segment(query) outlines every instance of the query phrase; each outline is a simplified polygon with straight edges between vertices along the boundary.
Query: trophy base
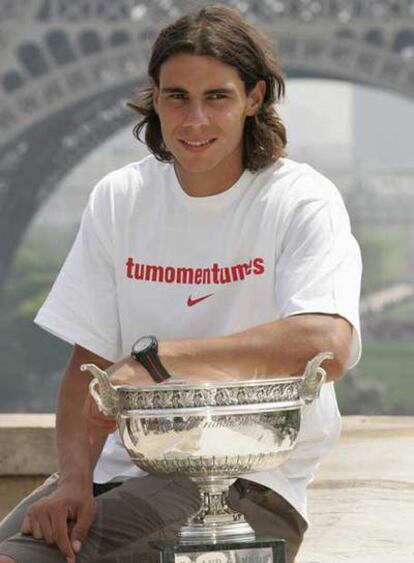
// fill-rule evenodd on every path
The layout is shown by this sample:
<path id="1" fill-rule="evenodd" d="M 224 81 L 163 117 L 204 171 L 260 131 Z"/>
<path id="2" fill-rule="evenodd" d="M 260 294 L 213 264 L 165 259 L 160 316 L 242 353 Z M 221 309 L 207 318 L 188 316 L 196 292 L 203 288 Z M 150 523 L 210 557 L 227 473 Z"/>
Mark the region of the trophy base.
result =
<path id="1" fill-rule="evenodd" d="M 202 542 L 190 544 L 184 544 L 176 540 L 168 541 L 150 542 L 152 547 L 159 551 L 160 563 L 286 563 L 285 550 L 285 540 L 266 537 L 257 537 L 253 540 L 249 539 L 245 541 L 239 539 L 235 541 L 228 540 L 216 543 Z"/>
<path id="2" fill-rule="evenodd" d="M 244 519 L 241 514 L 241 521 L 232 521 L 227 518 L 223 523 L 215 521 L 205 524 L 190 523 L 189 525 L 182 527 L 177 536 L 177 540 L 180 545 L 204 543 L 216 543 L 234 541 L 232 542 L 243 541 L 255 541 L 255 533 L 248 523 Z"/>

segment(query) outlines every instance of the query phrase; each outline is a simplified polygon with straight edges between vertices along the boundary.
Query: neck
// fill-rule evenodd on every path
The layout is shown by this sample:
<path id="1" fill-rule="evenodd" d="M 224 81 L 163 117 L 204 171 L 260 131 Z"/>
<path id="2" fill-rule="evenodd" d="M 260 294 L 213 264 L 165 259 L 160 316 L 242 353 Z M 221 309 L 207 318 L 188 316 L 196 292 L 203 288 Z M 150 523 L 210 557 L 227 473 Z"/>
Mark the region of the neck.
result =
<path id="1" fill-rule="evenodd" d="M 177 178 L 184 192 L 193 197 L 206 197 L 216 195 L 226 191 L 234 185 L 243 173 L 243 170 L 241 166 L 237 170 L 231 169 L 223 170 L 219 176 L 216 172 L 212 174 L 208 174 L 201 172 L 189 172 L 182 169 L 178 163 L 175 163 L 174 166 Z"/>

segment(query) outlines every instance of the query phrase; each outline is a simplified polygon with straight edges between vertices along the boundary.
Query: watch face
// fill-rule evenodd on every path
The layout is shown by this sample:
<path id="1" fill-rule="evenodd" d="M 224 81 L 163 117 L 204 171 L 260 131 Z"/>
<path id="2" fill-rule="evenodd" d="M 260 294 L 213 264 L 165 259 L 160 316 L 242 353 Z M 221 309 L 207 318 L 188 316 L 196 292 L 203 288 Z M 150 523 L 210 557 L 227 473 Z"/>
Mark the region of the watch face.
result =
<path id="1" fill-rule="evenodd" d="M 155 340 L 154 337 L 150 336 L 145 336 L 141 338 L 134 344 L 134 345 L 133 349 L 134 353 L 138 354 L 147 350 L 154 347 Z"/>

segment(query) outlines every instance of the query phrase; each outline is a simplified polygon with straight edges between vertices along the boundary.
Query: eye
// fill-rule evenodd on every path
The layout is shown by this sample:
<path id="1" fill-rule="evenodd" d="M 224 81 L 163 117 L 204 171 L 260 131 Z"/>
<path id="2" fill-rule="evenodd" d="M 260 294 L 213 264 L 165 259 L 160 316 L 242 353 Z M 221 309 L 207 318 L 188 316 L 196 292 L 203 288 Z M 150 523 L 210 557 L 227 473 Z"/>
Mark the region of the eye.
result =
<path id="1" fill-rule="evenodd" d="M 179 92 L 174 92 L 170 94 L 169 93 L 169 98 L 175 100 L 183 100 L 187 99 L 187 95 L 185 93 Z"/>
<path id="2" fill-rule="evenodd" d="M 218 92 L 217 93 L 213 93 L 209 95 L 209 99 L 214 100 L 219 100 L 224 99 L 228 97 L 227 94 Z"/>

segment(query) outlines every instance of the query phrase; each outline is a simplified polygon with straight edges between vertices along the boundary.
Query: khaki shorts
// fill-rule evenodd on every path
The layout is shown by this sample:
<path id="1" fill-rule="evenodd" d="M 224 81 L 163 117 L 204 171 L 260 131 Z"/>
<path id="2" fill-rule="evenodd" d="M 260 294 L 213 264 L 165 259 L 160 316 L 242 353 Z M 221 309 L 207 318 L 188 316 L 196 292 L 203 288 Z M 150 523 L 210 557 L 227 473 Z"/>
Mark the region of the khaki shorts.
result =
<path id="1" fill-rule="evenodd" d="M 200 508 L 200 497 L 196 487 L 188 478 L 171 476 L 148 476 L 140 478 L 132 478 L 115 487 L 96 486 L 95 490 L 98 512 L 76 561 L 82 563 L 158 563 L 159 554 L 148 545 L 150 541 L 175 538 L 178 529 Z M 293 507 L 278 494 L 262 486 L 239 478 L 230 489 L 228 504 L 245 515 L 246 519 L 258 535 L 278 537 L 286 540 L 286 563 L 293 563 L 307 527 L 306 523 Z M 53 475 L 14 509 L 0 524 L 0 555 L 6 555 L 21 563 L 65 563 L 65 558 L 56 547 L 19 532 L 20 526 L 28 508 L 34 501 L 56 490 L 58 475 Z"/>

